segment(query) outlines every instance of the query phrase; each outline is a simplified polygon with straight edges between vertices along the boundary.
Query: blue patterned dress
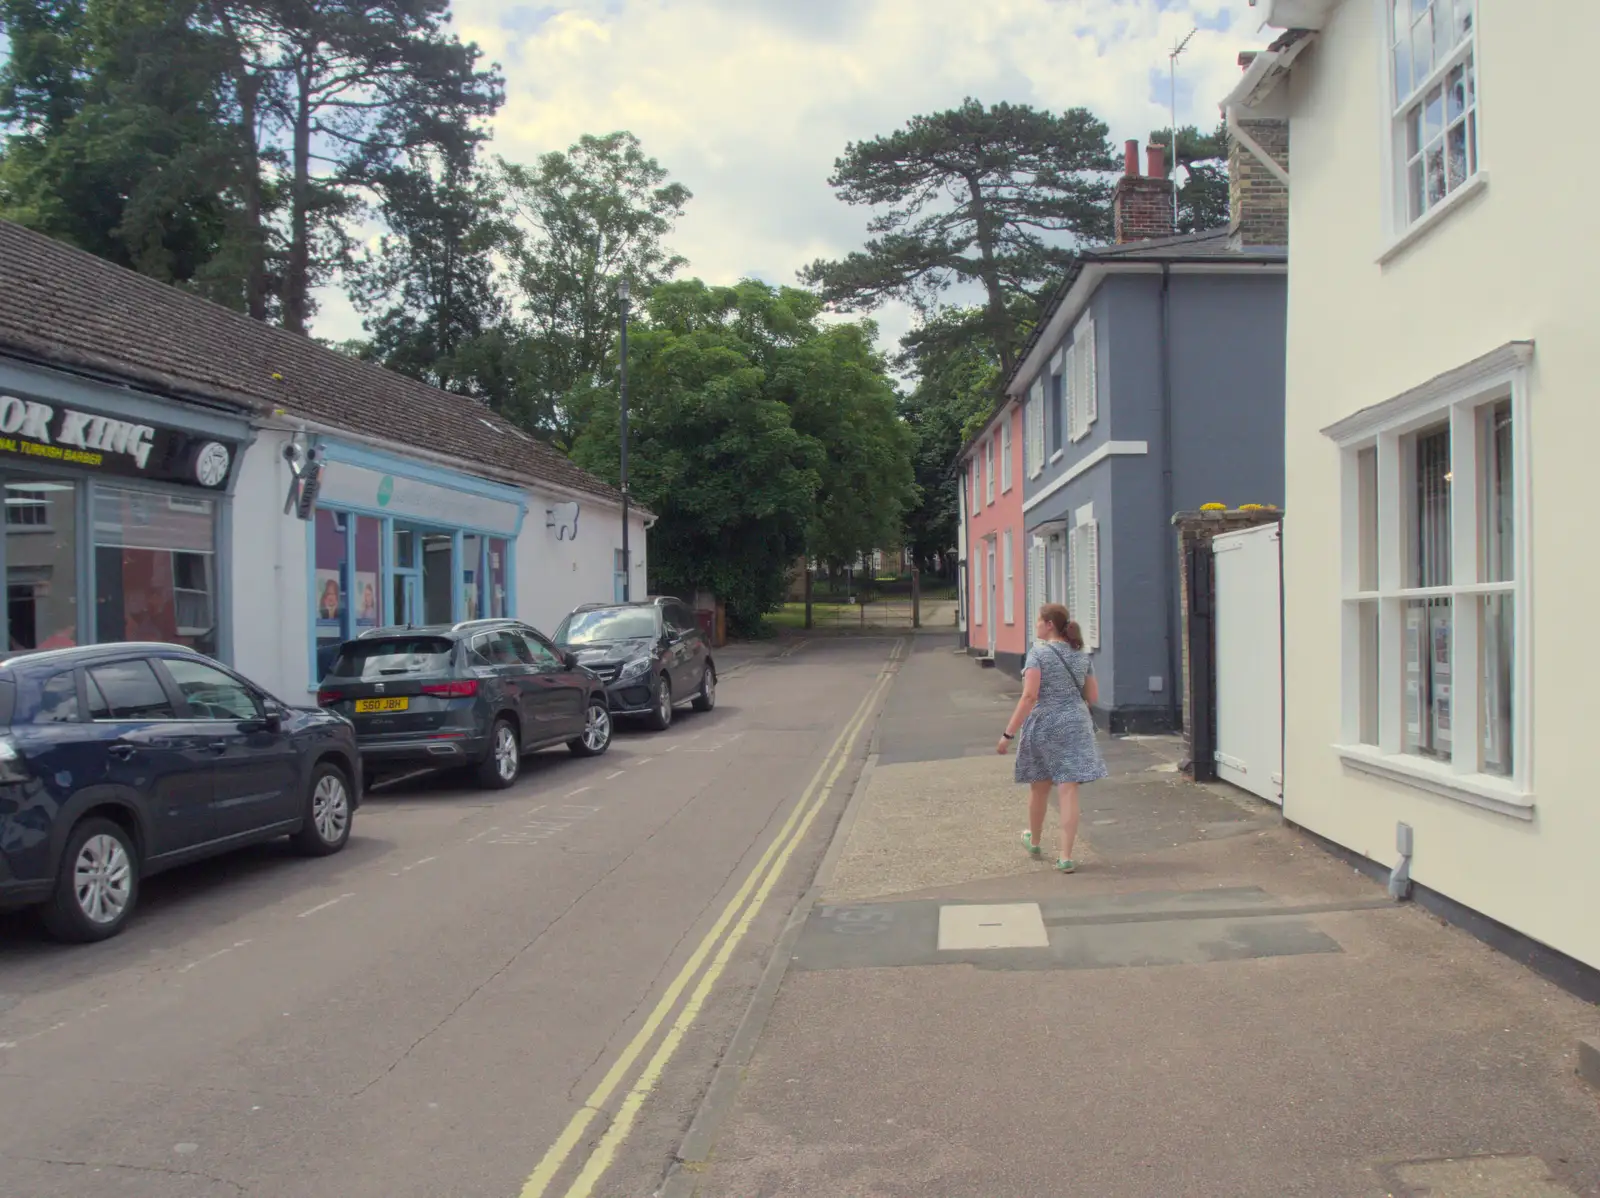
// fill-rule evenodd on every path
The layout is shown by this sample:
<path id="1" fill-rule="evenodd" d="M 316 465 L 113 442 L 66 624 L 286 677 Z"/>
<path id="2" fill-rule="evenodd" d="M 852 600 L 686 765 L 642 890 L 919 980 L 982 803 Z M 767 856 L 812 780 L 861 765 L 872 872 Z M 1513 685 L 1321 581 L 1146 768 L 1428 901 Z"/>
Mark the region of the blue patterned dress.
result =
<path id="1" fill-rule="evenodd" d="M 1091 655 L 1058 642 L 1036 642 L 1027 655 L 1023 671 L 1037 668 L 1040 672 L 1039 700 L 1020 731 L 1015 763 L 1016 782 L 1086 783 L 1108 776 L 1096 739 L 1093 718 L 1082 692 L 1093 672 Z"/>

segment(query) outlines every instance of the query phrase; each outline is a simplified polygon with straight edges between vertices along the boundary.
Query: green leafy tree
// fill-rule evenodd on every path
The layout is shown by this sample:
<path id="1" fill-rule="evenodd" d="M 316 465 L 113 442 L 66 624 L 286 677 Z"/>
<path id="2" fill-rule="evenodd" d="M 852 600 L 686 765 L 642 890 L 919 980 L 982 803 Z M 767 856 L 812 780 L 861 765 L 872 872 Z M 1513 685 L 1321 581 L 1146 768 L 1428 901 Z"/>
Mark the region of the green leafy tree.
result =
<path id="1" fill-rule="evenodd" d="M 905 519 L 907 543 L 920 566 L 942 572 L 947 551 L 956 546 L 959 515 L 957 491 L 957 455 L 964 444 L 977 434 L 991 415 L 1002 380 L 997 351 L 985 335 L 983 309 L 943 309 L 902 339 L 901 366 L 916 375 L 915 387 L 902 399 L 901 412 L 914 438 L 912 461 L 919 499 Z"/>
<path id="2" fill-rule="evenodd" d="M 1225 124 L 1220 124 L 1211 134 L 1203 134 L 1194 126 L 1179 127 L 1177 161 L 1187 172 L 1186 180 L 1180 188 L 1177 228 L 1178 233 L 1193 233 L 1225 227 L 1229 224 L 1228 136 Z M 1148 143 L 1166 148 L 1165 164 L 1168 177 L 1172 174 L 1171 129 L 1152 131 Z"/>
<path id="3" fill-rule="evenodd" d="M 829 181 L 844 202 L 876 208 L 866 246 L 838 261 L 817 261 L 802 272 L 802 280 L 817 288 L 828 302 L 847 309 L 869 309 L 890 298 L 909 302 L 928 314 L 952 285 L 975 284 L 984 289 L 985 332 L 998 349 L 1002 372 L 1010 371 L 1019 342 L 1012 306 L 1016 297 L 1041 298 L 1070 262 L 1077 242 L 1102 240 L 1110 234 L 1109 187 L 1102 174 L 1115 168 L 1105 124 L 1084 108 L 1073 108 L 1059 115 L 1004 103 L 987 107 L 970 98 L 958 108 L 912 119 L 904 129 L 847 147 Z"/>
<path id="4" fill-rule="evenodd" d="M 284 327 L 304 333 L 312 310 L 312 290 L 330 278 L 349 252 L 345 223 L 359 212 L 363 196 L 411 148 L 429 144 L 449 153 L 473 142 L 475 125 L 495 113 L 504 96 L 499 68 L 481 68 L 479 49 L 448 32 L 449 0 L 207 0 L 209 27 L 224 45 L 237 133 L 254 151 L 243 180 L 244 207 L 260 232 L 249 270 L 249 309 L 264 317 L 270 292 L 278 291 Z M 274 178 L 284 198 L 286 228 L 281 259 L 274 264 L 268 253 L 265 194 Z"/>
<path id="5" fill-rule="evenodd" d="M 821 484 L 815 442 L 795 429 L 790 408 L 770 387 L 767 366 L 789 327 L 805 323 L 773 290 L 755 282 L 716 289 L 694 280 L 660 286 L 649 298 L 638 331 L 629 337 L 631 413 L 630 492 L 659 517 L 651 533 L 652 586 L 681 593 L 705 586 L 723 598 L 735 632 L 757 630 L 762 616 L 782 601 L 786 570 L 804 549 L 814 498 Z M 615 403 L 597 403 L 573 450 L 574 460 L 605 479 L 617 480 L 619 427 Z"/>
<path id="6" fill-rule="evenodd" d="M 374 179 L 387 229 L 375 250 L 368 251 L 351 281 L 351 299 L 365 315 L 373 357 L 390 368 L 443 388 L 506 405 L 487 336 L 502 336 L 507 307 L 496 274 L 495 256 L 508 244 L 509 231 L 491 181 L 475 173 L 473 156 L 461 147 L 449 155 L 425 146 L 410 150 L 405 159 L 375 173 Z"/>
<path id="7" fill-rule="evenodd" d="M 515 229 L 509 252 L 519 308 L 528 336 L 521 389 L 526 424 L 564 448 L 572 444 L 584 421 L 581 398 L 615 371 L 615 344 L 621 324 L 617 285 L 626 279 L 634 296 L 646 297 L 685 263 L 663 244 L 692 195 L 685 186 L 670 181 L 667 170 L 645 154 L 637 138 L 625 131 L 601 136 L 586 135 L 566 151 L 544 154 L 532 168 L 502 162 L 500 186 Z"/>
<path id="8" fill-rule="evenodd" d="M 196 23 L 196 6 L 164 0 L 3 0 L 0 19 L 12 50 L 0 74 L 0 116 L 9 128 L 0 165 L 0 215 L 163 281 L 185 286 L 232 307 L 244 305 L 240 269 L 250 231 L 239 201 L 239 185 L 247 149 L 234 135 L 223 77 L 222 46 Z"/>

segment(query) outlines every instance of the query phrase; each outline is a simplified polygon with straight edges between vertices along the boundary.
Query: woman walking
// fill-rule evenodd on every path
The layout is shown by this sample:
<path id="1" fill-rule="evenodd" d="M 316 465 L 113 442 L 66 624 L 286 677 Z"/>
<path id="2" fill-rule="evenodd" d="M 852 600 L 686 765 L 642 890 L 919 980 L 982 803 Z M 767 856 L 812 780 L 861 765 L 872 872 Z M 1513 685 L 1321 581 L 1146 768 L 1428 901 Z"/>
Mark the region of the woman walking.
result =
<path id="1" fill-rule="evenodd" d="M 1068 610 L 1057 603 L 1041 607 L 1036 628 L 1037 641 L 1028 653 L 1024 667 L 1024 691 L 996 749 L 1003 756 L 1021 731 L 1015 767 L 1015 781 L 1030 784 L 1029 828 L 1022 833 L 1023 846 L 1036 858 L 1042 851 L 1040 839 L 1052 784 L 1059 787 L 1060 842 L 1056 868 L 1068 874 L 1076 871 L 1072 854 L 1079 823 L 1078 785 L 1108 776 L 1097 744 L 1090 706 L 1098 700 L 1097 680 L 1078 625 L 1070 620 Z"/>

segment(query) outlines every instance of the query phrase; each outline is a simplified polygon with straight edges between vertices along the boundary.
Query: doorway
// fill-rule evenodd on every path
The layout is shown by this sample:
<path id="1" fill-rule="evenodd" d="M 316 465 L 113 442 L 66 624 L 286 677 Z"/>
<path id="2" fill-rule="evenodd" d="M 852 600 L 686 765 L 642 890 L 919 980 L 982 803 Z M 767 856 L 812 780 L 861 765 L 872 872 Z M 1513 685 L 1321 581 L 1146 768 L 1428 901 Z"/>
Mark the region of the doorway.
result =
<path id="1" fill-rule="evenodd" d="M 998 622 L 996 560 L 995 543 L 993 539 L 989 539 L 986 544 L 987 571 L 986 578 L 986 601 L 988 641 L 988 654 L 991 658 L 995 656 L 997 648 L 997 631 L 996 626 Z"/>
<path id="2" fill-rule="evenodd" d="M 394 530 L 392 621 L 398 625 L 448 625 L 453 623 L 453 560 L 454 534 L 397 525 Z"/>

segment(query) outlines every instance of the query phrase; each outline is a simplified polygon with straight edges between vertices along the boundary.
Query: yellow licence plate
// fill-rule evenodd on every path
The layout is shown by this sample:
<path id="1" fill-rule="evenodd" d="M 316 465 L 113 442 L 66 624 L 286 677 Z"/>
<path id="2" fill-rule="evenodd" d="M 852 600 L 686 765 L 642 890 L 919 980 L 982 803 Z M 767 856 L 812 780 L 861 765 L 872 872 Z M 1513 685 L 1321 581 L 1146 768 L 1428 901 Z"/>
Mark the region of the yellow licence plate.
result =
<path id="1" fill-rule="evenodd" d="M 389 698 L 360 699 L 355 702 L 355 712 L 361 714 L 406 711 L 409 705 L 409 699 L 405 697 Z"/>

